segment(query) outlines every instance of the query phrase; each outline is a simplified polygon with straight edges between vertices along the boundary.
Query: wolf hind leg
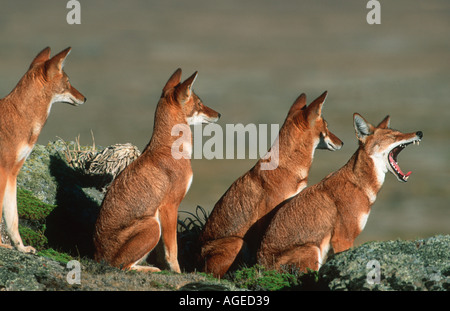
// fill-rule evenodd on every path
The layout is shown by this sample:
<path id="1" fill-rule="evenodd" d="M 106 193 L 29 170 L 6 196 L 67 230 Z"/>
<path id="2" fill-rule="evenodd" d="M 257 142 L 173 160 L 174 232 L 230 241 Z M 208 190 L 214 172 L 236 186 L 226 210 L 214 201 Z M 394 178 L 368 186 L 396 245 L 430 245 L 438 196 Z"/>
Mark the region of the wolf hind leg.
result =
<path id="1" fill-rule="evenodd" d="M 239 237 L 228 237 L 208 242 L 202 248 L 202 257 L 205 259 L 203 271 L 208 273 L 212 273 L 215 277 L 223 277 L 228 271 L 235 261 L 242 248 L 244 244 L 244 240 Z"/>
<path id="2" fill-rule="evenodd" d="M 297 246 L 280 254 L 277 258 L 274 258 L 273 265 L 274 269 L 280 271 L 287 268 L 288 269 L 294 268 L 300 270 L 298 271 L 307 273 L 309 269 L 316 271 L 320 269 L 320 248 L 315 245 L 309 244 L 304 244 L 306 245 Z"/>
<path id="3" fill-rule="evenodd" d="M 123 238 L 125 241 L 118 250 L 115 255 L 110 264 L 125 270 L 132 270 L 152 272 L 161 271 L 157 267 L 139 266 L 138 263 L 145 259 L 150 252 L 154 249 L 160 239 L 161 233 L 159 221 L 156 217 L 149 217 L 133 223 L 133 228 L 126 228 L 126 236 Z M 124 234 L 119 234 L 119 236 Z"/>

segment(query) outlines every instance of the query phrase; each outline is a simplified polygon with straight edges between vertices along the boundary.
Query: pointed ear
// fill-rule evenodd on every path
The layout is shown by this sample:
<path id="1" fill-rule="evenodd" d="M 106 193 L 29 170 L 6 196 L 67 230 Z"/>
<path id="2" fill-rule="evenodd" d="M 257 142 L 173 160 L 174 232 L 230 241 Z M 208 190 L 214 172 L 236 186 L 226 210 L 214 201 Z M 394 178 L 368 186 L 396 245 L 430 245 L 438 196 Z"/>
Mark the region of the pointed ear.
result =
<path id="1" fill-rule="evenodd" d="M 354 120 L 354 126 L 357 137 L 359 140 L 363 140 L 368 136 L 372 134 L 373 134 L 374 128 L 371 124 L 366 121 L 362 116 L 355 112 L 353 116 Z"/>
<path id="2" fill-rule="evenodd" d="M 63 73 L 62 72 L 66 58 L 72 49 L 69 47 L 64 50 L 53 57 L 49 60 L 48 60 L 46 64 L 47 70 L 47 74 L 51 79 L 55 74 L 59 73 Z"/>
<path id="3" fill-rule="evenodd" d="M 182 72 L 181 68 L 178 68 L 172 75 L 166 83 L 166 84 L 163 89 L 163 94 L 169 90 L 175 87 L 180 83 L 181 79 Z"/>
<path id="4" fill-rule="evenodd" d="M 190 97 L 192 93 L 192 87 L 198 75 L 198 72 L 196 71 L 180 85 L 177 89 L 178 96 L 182 96 L 181 97 L 180 99 L 184 100 L 188 100 Z"/>
<path id="5" fill-rule="evenodd" d="M 385 117 L 380 123 L 377 127 L 378 128 L 380 128 L 385 129 L 390 127 L 390 117 L 389 115 Z"/>
<path id="6" fill-rule="evenodd" d="M 327 91 L 326 91 L 322 94 L 311 103 L 307 108 L 308 121 L 312 122 L 313 121 L 320 116 L 321 116 L 322 107 L 326 99 L 327 95 Z"/>
<path id="7" fill-rule="evenodd" d="M 288 113 L 288 117 L 289 116 L 305 107 L 306 103 L 306 94 L 304 93 L 302 93 L 295 101 L 292 105 Z"/>
<path id="8" fill-rule="evenodd" d="M 34 59 L 31 64 L 30 67 L 31 68 L 37 65 L 46 62 L 48 59 L 49 61 L 51 51 L 50 47 L 47 47 L 41 51 Z"/>

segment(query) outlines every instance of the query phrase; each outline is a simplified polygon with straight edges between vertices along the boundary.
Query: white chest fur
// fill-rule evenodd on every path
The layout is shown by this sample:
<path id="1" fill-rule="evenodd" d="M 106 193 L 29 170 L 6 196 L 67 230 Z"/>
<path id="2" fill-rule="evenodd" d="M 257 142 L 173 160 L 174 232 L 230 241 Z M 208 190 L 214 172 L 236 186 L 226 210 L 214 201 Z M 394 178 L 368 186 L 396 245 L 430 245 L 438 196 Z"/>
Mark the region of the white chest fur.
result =
<path id="1" fill-rule="evenodd" d="M 360 231 L 363 231 L 364 227 L 365 228 L 370 212 L 366 212 L 368 213 L 364 213 L 359 216 L 359 227 Z"/>
<path id="2" fill-rule="evenodd" d="M 188 182 L 185 193 L 186 195 L 189 190 L 191 186 L 193 179 L 193 174 L 192 174 Z"/>
<path id="3" fill-rule="evenodd" d="M 23 144 L 19 149 L 16 158 L 16 163 L 18 163 L 24 160 L 28 157 L 31 152 L 33 148 L 33 146 L 28 144 Z"/>

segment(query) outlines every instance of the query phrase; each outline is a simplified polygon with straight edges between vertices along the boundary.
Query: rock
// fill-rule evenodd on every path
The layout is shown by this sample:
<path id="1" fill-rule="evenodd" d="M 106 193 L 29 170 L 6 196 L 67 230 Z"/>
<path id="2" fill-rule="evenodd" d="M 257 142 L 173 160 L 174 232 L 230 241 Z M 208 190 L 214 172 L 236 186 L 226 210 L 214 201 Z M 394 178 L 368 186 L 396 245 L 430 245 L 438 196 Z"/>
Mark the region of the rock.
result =
<path id="1" fill-rule="evenodd" d="M 96 178 L 80 173 L 69 165 L 65 155 L 68 146 L 75 144 L 74 142 L 66 143 L 59 140 L 45 146 L 37 144 L 23 166 L 18 177 L 18 187 L 30 191 L 38 199 L 45 203 L 56 206 L 53 210 L 45 219 L 46 228 L 45 233 L 50 247 L 72 253 L 77 253 L 81 255 L 92 255 L 93 251 L 92 232 L 104 194 L 97 189 Z M 26 225 L 22 219 L 20 225 Z"/>
<path id="2" fill-rule="evenodd" d="M 79 263 L 79 282 L 69 284 L 68 279 L 74 272 L 74 266 L 67 267 L 66 263 L 58 262 L 49 258 L 36 255 L 25 254 L 15 250 L 0 247 L 0 291 L 162 291 L 189 290 L 216 290 L 227 291 L 236 289 L 231 283 L 212 279 L 204 275 L 196 273 L 173 273 L 165 271 L 160 273 L 150 273 L 131 271 L 123 271 L 112 267 L 97 263 L 90 259 L 81 259 Z"/>
<path id="3" fill-rule="evenodd" d="M 318 272 L 320 281 L 328 290 L 385 290 L 390 291 L 394 290 L 403 291 L 446 291 L 450 290 L 450 235 L 438 236 L 412 241 L 401 240 L 381 242 L 369 242 L 341 253 L 331 256 Z"/>
<path id="4" fill-rule="evenodd" d="M 30 191 L 39 200 L 56 208 L 41 222 L 45 223 L 45 236 L 50 247 L 79 255 L 92 256 L 93 252 L 92 234 L 97 217 L 105 192 L 113 177 L 120 173 L 125 167 L 139 156 L 140 152 L 136 147 L 130 144 L 119 144 L 104 148 L 80 146 L 79 141 L 65 142 L 61 140 L 49 143 L 45 146 L 37 144 L 25 162 L 18 176 L 18 188 Z M 26 228 L 30 223 L 21 219 L 22 231 L 29 231 L 36 228 Z M 9 243 L 7 239 L 3 239 L 5 243 Z M 0 226 L 0 231 L 5 229 Z"/>
<path id="5" fill-rule="evenodd" d="M 70 166 L 64 155 L 67 147 L 75 144 L 74 142 L 66 143 L 60 140 L 54 142 L 50 142 L 45 146 L 36 144 L 32 152 L 25 162 L 18 176 L 18 186 L 31 191 L 36 197 L 47 204 L 58 205 L 74 199 L 79 203 L 83 200 L 89 204 L 99 206 L 103 198 L 103 193 L 96 190 L 95 180 L 78 172 Z M 69 196 L 69 198 L 64 198 L 64 196 Z"/>
<path id="6" fill-rule="evenodd" d="M 242 292 L 242 289 L 237 288 L 230 283 L 226 284 L 220 283 L 216 281 L 215 282 L 209 281 L 204 281 L 202 282 L 195 282 L 189 283 L 183 286 L 178 290 L 183 291 L 230 291 L 230 290 L 234 291 L 241 290 Z"/>
<path id="7" fill-rule="evenodd" d="M 15 291 L 25 291 L 58 290 L 66 287 L 65 282 L 63 277 L 64 273 L 64 268 L 61 264 L 45 258 L 19 252 L 19 251 L 0 248 L 0 290 Z"/>

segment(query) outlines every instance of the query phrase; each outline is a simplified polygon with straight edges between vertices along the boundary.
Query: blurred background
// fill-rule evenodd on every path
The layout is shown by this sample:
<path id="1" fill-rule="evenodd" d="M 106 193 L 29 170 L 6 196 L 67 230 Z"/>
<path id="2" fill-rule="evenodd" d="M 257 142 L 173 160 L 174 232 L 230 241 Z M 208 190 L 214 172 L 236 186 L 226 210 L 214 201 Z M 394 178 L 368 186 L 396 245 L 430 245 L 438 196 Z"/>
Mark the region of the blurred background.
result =
<path id="1" fill-rule="evenodd" d="M 55 104 L 38 142 L 44 145 L 60 137 L 71 141 L 79 134 L 83 145 L 91 144 L 91 129 L 99 146 L 130 142 L 143 151 L 152 134 L 154 111 L 164 85 L 176 68 L 182 67 L 184 79 L 198 69 L 199 73 L 194 88 L 204 103 L 222 114 L 219 124 L 282 124 L 290 106 L 300 93 L 306 92 L 309 103 L 327 89 L 329 93 L 323 112 L 331 130 L 346 143 L 338 152 L 316 151 L 308 184 L 313 184 L 346 163 L 357 147 L 352 121 L 353 112 L 358 112 L 375 125 L 389 113 L 392 127 L 405 132 L 424 131 L 424 138 L 420 146 L 409 146 L 398 158 L 403 171 L 413 171 L 408 183 L 400 183 L 389 173 L 374 205 L 365 229 L 355 244 L 371 240 L 426 237 L 433 234 L 450 234 L 450 105 L 450 2 L 446 0 L 413 1 L 409 0 L 381 1 L 381 25 L 369 25 L 366 21 L 367 10 L 365 0 L 292 0 L 278 1 L 260 0 L 120 1 L 93 0 L 81 2 L 81 25 L 67 25 L 67 1 L 57 0 L 36 1 L 2 0 L 0 14 L 0 93 L 2 98 L 12 90 L 38 52 L 48 45 L 52 48 L 52 56 L 70 45 L 73 49 L 64 67 L 73 85 L 87 97 L 87 103 L 80 107 Z M 234 180 L 253 166 L 256 160 L 203 160 L 192 160 L 194 175 L 192 187 L 180 207 L 180 211 L 193 211 L 198 204 L 209 211 Z"/>

